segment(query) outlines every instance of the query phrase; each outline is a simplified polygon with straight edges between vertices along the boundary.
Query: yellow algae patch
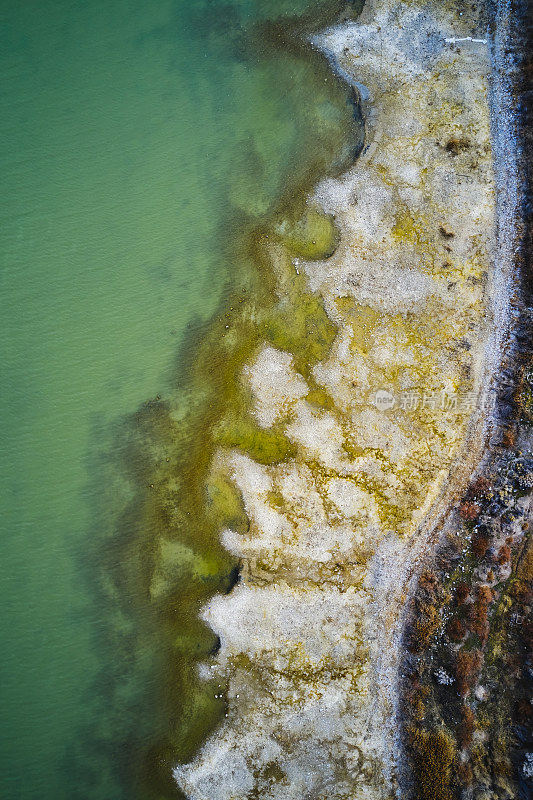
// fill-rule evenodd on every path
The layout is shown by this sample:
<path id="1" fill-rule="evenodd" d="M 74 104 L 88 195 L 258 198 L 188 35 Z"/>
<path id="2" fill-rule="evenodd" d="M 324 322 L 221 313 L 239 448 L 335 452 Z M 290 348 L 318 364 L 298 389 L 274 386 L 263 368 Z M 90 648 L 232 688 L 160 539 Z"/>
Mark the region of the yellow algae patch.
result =
<path id="1" fill-rule="evenodd" d="M 352 329 L 351 346 L 358 350 L 362 355 L 367 355 L 373 344 L 373 331 L 375 327 L 380 321 L 381 317 L 380 313 L 373 308 L 359 305 L 351 298 L 336 298 L 336 304 L 340 311 L 349 319 Z"/>
<path id="2" fill-rule="evenodd" d="M 320 299 L 304 289 L 304 279 L 295 277 L 294 284 L 289 301 L 280 303 L 265 324 L 265 334 L 269 341 L 278 349 L 292 353 L 298 370 L 304 377 L 308 376 L 311 366 L 327 354 L 336 334 L 336 327 L 328 317 Z"/>
<path id="3" fill-rule="evenodd" d="M 229 527 L 239 529 L 245 522 L 245 513 L 241 495 L 234 483 L 230 478 L 227 468 L 222 465 L 218 465 L 211 470 L 207 480 L 207 510 L 214 523 L 218 528 Z"/>
<path id="4" fill-rule="evenodd" d="M 326 410 L 333 410 L 335 406 L 333 399 L 323 387 L 318 386 L 315 388 L 310 390 L 306 396 L 307 402 L 313 406 Z"/>
<path id="5" fill-rule="evenodd" d="M 248 419 L 236 415 L 227 417 L 214 429 L 213 436 L 215 443 L 224 448 L 236 448 L 243 451 L 260 464 L 272 464 L 287 459 L 295 454 L 295 448 L 287 436 L 281 431 L 265 430 L 259 427 L 252 418 Z"/>
<path id="6" fill-rule="evenodd" d="M 391 229 L 391 234 L 393 238 L 403 242 L 408 242 L 416 246 L 421 254 L 432 255 L 432 239 L 430 235 L 430 228 L 428 224 L 428 220 L 423 218 L 420 214 L 410 208 L 405 204 L 398 202 L 400 208 L 395 214 L 395 221 Z"/>
<path id="7" fill-rule="evenodd" d="M 317 208 L 306 208 L 302 216 L 295 220 L 286 219 L 275 227 L 275 231 L 283 244 L 291 255 L 307 259 L 317 260 L 330 257 L 336 250 L 340 237 L 339 232 L 335 225 L 333 216 L 322 213 Z"/>

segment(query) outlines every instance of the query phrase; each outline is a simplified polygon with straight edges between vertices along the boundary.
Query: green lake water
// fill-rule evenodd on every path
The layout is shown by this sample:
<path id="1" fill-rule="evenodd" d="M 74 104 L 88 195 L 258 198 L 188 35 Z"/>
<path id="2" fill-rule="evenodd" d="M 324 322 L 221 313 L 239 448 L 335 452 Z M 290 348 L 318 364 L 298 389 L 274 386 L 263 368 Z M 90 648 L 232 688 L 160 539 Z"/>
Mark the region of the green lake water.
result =
<path id="1" fill-rule="evenodd" d="M 0 242 L 2 319 L 2 554 L 0 580 L 2 607 L 0 794 L 3 800 L 123 800 L 137 795 L 123 778 L 135 754 L 130 731 L 140 740 L 150 739 L 153 686 L 149 665 L 128 671 L 129 648 L 117 648 L 115 608 L 95 590 L 99 541 L 125 502 L 121 477 L 113 472 L 120 425 L 148 398 L 173 392 L 178 355 L 220 306 L 232 273 L 231 236 L 266 219 L 285 188 L 340 153 L 351 110 L 341 89 L 316 74 L 297 48 L 282 48 L 276 27 L 263 22 L 314 11 L 310 0 L 191 0 L 0 0 L 2 90 L 0 116 L 2 195 Z M 100 560 L 112 557 L 113 549 L 107 547 Z"/>

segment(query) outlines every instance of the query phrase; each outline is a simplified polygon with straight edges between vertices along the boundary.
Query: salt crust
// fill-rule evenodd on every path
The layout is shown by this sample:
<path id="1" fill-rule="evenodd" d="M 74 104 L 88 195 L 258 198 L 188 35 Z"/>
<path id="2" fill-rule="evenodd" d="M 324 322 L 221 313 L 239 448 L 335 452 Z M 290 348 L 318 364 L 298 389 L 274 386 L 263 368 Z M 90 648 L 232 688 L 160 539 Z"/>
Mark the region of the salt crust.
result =
<path id="1" fill-rule="evenodd" d="M 306 395 L 309 390 L 304 380 L 294 371 L 290 354 L 280 352 L 271 346 L 264 346 L 258 355 L 253 368 L 247 367 L 244 371 L 255 397 L 255 414 L 260 425 L 266 428 L 273 425 L 280 417 L 287 413 L 294 401 Z"/>
<path id="2" fill-rule="evenodd" d="M 490 409 L 488 376 L 494 369 L 506 320 L 507 260 L 496 258 L 495 207 L 488 99 L 489 58 L 483 32 L 467 13 L 454 17 L 443 3 L 369 1 L 359 22 L 335 27 L 314 39 L 340 74 L 361 92 L 367 123 L 367 145 L 356 166 L 338 180 L 323 180 L 309 202 L 334 215 L 342 235 L 337 252 L 325 262 L 298 264 L 339 330 L 329 356 L 314 368 L 314 380 L 328 392 L 334 405 L 320 408 L 307 399 L 309 388 L 294 368 L 292 357 L 265 345 L 242 375 L 254 395 L 253 410 L 261 427 L 278 424 L 297 447 L 297 456 L 286 463 L 264 467 L 238 451 L 218 454 L 242 495 L 250 525 L 246 535 L 222 531 L 223 544 L 242 560 L 242 579 L 229 595 L 215 597 L 203 610 L 203 618 L 221 638 L 219 655 L 201 671 L 229 680 L 228 717 L 190 764 L 175 767 L 177 784 L 193 800 L 236 800 L 257 795 L 265 800 L 320 799 L 380 800 L 394 796 L 397 788 L 395 722 L 401 619 L 411 577 L 449 500 L 462 486 L 483 445 L 482 424 Z M 387 389 L 395 402 L 381 409 L 370 398 Z M 501 129 L 492 135 L 501 157 Z M 455 406 L 437 400 L 455 396 Z"/>

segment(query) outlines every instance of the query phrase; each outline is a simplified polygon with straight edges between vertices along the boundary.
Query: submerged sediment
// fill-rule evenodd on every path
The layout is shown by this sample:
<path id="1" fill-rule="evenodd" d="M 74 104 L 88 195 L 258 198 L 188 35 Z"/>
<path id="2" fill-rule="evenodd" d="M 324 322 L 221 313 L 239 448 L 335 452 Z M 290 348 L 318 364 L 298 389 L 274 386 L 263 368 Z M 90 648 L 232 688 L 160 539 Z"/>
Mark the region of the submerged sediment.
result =
<path id="1" fill-rule="evenodd" d="M 303 221 L 281 220 L 258 244 L 272 276 L 274 315 L 254 325 L 254 349 L 236 377 L 248 420 L 245 426 L 233 412 L 219 420 L 211 476 L 219 476 L 244 515 L 244 523 L 221 530 L 222 544 L 240 564 L 239 580 L 230 592 L 206 603 L 201 616 L 220 640 L 218 652 L 202 664 L 201 674 L 228 687 L 225 719 L 191 762 L 175 767 L 175 780 L 188 797 L 209 800 L 244 798 L 390 798 L 398 790 L 398 675 L 403 624 L 412 583 L 438 537 L 447 509 L 462 494 L 490 436 L 494 407 L 494 380 L 508 328 L 508 302 L 513 272 L 513 190 L 493 156 L 503 159 L 506 112 L 491 121 L 489 97 L 503 54 L 494 40 L 491 57 L 484 6 L 474 13 L 458 3 L 377 1 L 367 3 L 359 20 L 333 27 L 313 40 L 352 86 L 364 111 L 367 141 L 355 166 L 339 178 L 323 180 L 309 198 Z M 497 202 L 496 188 L 504 182 L 508 197 Z"/>

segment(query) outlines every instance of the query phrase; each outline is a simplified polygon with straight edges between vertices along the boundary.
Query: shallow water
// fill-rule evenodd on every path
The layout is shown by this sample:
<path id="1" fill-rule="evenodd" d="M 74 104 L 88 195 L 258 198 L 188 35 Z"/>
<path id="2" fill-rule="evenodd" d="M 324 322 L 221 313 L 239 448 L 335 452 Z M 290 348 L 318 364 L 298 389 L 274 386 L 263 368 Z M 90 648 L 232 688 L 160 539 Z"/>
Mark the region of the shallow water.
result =
<path id="1" fill-rule="evenodd" d="M 305 0 L 211 2 L 104 0 L 3 0 L 0 7 L 3 36 L 0 59 L 4 77 L 0 116 L 4 205 L 1 213 L 2 303 L 2 518 L 4 522 L 1 592 L 5 611 L 2 622 L 0 792 L 5 800 L 133 797 L 112 765 L 129 763 L 140 740 L 149 742 L 154 722 L 149 718 L 154 678 L 149 655 L 143 663 L 142 641 L 106 593 L 96 592 L 96 562 L 113 558 L 114 546 L 98 549 L 125 503 L 121 475 L 114 472 L 112 445 L 122 420 L 148 398 L 170 392 L 179 371 L 180 343 L 192 341 L 220 303 L 236 266 L 230 244 L 234 230 L 244 231 L 266 218 L 285 190 L 342 154 L 351 109 L 333 80 L 319 87 L 306 61 L 280 46 L 279 29 L 259 27 L 266 20 L 313 10 Z"/>

